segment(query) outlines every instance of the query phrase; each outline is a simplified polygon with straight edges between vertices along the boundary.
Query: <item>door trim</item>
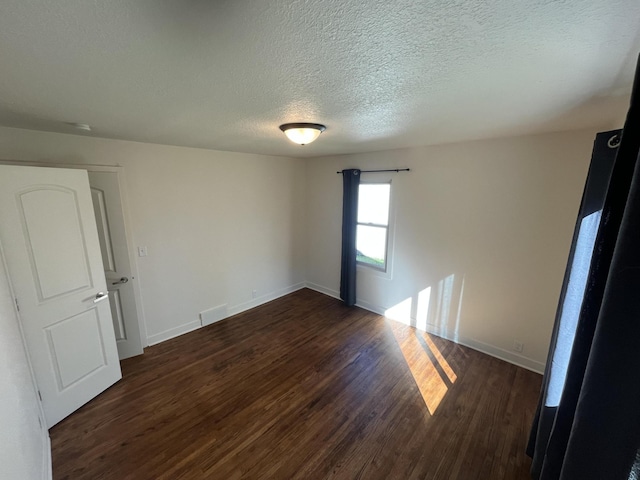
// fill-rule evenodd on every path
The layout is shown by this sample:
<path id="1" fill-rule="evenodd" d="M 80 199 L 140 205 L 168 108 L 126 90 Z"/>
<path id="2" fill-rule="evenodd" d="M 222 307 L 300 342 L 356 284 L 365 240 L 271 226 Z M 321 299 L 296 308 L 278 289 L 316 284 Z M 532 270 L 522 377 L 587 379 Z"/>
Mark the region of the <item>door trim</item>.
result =
<path id="1" fill-rule="evenodd" d="M 100 172 L 112 172 L 117 174 L 117 179 L 120 192 L 123 213 L 125 234 L 132 273 L 132 277 L 139 280 L 139 275 L 137 259 L 135 255 L 135 245 L 133 241 L 128 198 L 125 177 L 124 167 L 117 165 L 71 164 L 52 162 L 17 161 L 0 159 L 0 164 L 7 165 L 27 166 L 57 168 L 69 168 Z M 144 310 L 141 298 L 140 285 L 139 281 L 135 281 L 133 285 L 134 296 L 136 304 L 141 341 L 143 349 L 149 346 L 146 321 Z"/>
<path id="2" fill-rule="evenodd" d="M 43 430 L 47 432 L 47 439 L 48 437 L 48 430 L 46 424 L 44 410 L 41 399 L 39 397 L 39 392 L 32 360 L 27 346 L 26 337 L 23 326 L 23 321 L 16 302 L 17 297 L 14 290 L 14 285 L 9 271 L 3 246 L 0 241 L 0 261 L 2 264 L 6 279 L 9 292 L 14 301 L 13 309 L 14 313 L 14 318 L 17 323 L 31 378 L 34 395 L 37 399 L 39 418 Z M 49 457 L 51 453 L 49 447 Z"/>

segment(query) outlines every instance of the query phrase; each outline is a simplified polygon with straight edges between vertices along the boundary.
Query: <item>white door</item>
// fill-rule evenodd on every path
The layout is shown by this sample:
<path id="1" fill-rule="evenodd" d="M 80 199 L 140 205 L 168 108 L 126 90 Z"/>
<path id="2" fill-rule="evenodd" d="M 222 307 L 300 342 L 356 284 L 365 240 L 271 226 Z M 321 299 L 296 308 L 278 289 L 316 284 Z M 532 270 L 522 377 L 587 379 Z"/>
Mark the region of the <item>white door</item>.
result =
<path id="1" fill-rule="evenodd" d="M 121 375 L 89 185 L 86 171 L 78 170 L 0 165 L 0 241 L 3 245 L 10 277 L 18 305 L 21 322 L 39 390 L 48 427 L 52 426 L 120 379 Z"/>
<path id="2" fill-rule="evenodd" d="M 143 353 L 133 282 L 131 265 L 129 257 L 124 218 L 117 172 L 105 171 L 89 171 L 89 180 L 102 256 L 102 261 L 104 266 L 115 335 L 120 360 Z"/>

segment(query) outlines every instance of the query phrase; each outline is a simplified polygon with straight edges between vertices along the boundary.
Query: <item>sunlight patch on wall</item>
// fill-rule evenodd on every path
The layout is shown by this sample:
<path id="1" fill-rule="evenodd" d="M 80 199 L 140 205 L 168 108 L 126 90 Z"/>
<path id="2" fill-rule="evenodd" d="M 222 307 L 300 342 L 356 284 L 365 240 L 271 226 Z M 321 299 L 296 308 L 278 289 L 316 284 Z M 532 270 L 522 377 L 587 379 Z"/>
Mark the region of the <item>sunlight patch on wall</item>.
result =
<path id="1" fill-rule="evenodd" d="M 431 292 L 431 287 L 427 287 L 418 293 L 418 299 L 416 319 L 416 328 L 425 331 L 427 330 L 428 318 L 430 304 Z"/>
<path id="2" fill-rule="evenodd" d="M 417 328 L 422 331 L 426 331 L 458 342 L 461 319 L 462 305 L 466 275 L 451 274 L 437 282 L 434 286 L 428 286 L 419 291 L 413 296 L 409 297 L 385 310 L 384 315 L 389 318 Z"/>
<path id="3" fill-rule="evenodd" d="M 438 282 L 437 293 L 435 308 L 431 323 L 436 325 L 445 337 L 448 337 L 448 326 L 450 317 L 452 302 L 454 281 L 456 275 L 452 274 Z"/>
<path id="4" fill-rule="evenodd" d="M 452 333 L 451 339 L 456 342 L 460 341 L 459 340 L 459 332 L 461 316 L 462 308 L 462 299 L 463 301 L 465 283 L 466 275 L 462 275 L 462 281 L 460 285 L 460 291 L 459 295 L 457 312 L 456 317 L 455 326 Z"/>
<path id="5" fill-rule="evenodd" d="M 410 297 L 390 308 L 385 311 L 384 315 L 388 318 L 395 320 L 402 323 L 406 325 L 412 325 L 412 319 L 411 315 L 412 305 L 412 298 Z"/>

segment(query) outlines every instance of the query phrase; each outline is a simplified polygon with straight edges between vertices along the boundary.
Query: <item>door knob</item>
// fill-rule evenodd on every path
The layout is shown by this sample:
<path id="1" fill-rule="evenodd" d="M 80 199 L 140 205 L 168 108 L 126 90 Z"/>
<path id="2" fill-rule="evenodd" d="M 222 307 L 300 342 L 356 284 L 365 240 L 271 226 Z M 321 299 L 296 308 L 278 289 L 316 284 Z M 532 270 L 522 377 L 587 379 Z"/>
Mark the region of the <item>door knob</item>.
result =
<path id="1" fill-rule="evenodd" d="M 121 277 L 120 280 L 116 281 L 117 282 L 112 282 L 112 285 L 115 285 L 127 283 L 130 280 L 126 277 Z"/>
<path id="2" fill-rule="evenodd" d="M 93 303 L 97 303 L 107 298 L 108 298 L 108 293 L 100 292 L 98 292 L 95 297 L 93 301 Z"/>

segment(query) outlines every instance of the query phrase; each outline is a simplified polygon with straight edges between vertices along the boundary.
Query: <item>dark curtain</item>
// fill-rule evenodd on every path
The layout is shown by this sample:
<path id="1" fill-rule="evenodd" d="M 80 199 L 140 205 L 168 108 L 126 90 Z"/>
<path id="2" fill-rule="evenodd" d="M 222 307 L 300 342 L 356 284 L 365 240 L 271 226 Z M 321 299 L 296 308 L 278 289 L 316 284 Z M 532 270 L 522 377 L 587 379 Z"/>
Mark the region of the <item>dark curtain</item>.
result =
<path id="1" fill-rule="evenodd" d="M 360 169 L 347 169 L 342 171 L 343 177 L 343 202 L 342 235 L 341 275 L 340 288 L 340 297 L 348 307 L 356 304 L 356 237 L 358 205 L 358 195 L 360 180 Z"/>
<path id="2" fill-rule="evenodd" d="M 536 415 L 537 428 L 532 430 L 529 447 L 533 460 L 532 472 L 535 478 L 539 474 L 547 453 L 544 446 L 533 449 L 533 445 L 547 442 L 556 417 L 560 397 L 564 383 L 585 289 L 602 210 L 614 163 L 621 130 L 597 134 L 594 144 L 591 161 L 576 225 L 560 297 L 555 323 L 542 392 Z"/>
<path id="3" fill-rule="evenodd" d="M 531 476 L 538 480 L 628 480 L 638 478 L 638 455 L 640 447 L 640 171 L 637 167 L 640 143 L 640 69 L 636 76 L 629 112 L 622 133 L 601 212 L 597 210 L 579 220 L 568 273 L 556 323 L 540 402 L 531 433 L 528 452 L 533 459 Z M 571 277 L 579 276 L 578 256 L 587 262 L 581 289 L 578 281 L 571 285 Z M 584 209 L 593 175 L 598 166 L 593 162 L 583 201 Z M 571 295 L 576 312 L 572 321 L 567 300 Z M 601 135 L 594 149 L 594 155 L 603 148 Z M 590 243 L 588 232 L 591 228 L 596 233 Z M 582 228 L 587 232 L 580 243 Z"/>

